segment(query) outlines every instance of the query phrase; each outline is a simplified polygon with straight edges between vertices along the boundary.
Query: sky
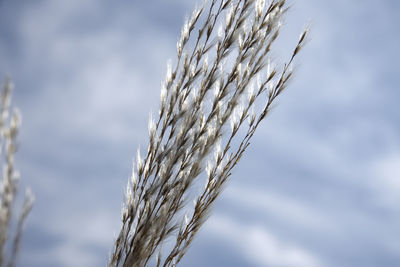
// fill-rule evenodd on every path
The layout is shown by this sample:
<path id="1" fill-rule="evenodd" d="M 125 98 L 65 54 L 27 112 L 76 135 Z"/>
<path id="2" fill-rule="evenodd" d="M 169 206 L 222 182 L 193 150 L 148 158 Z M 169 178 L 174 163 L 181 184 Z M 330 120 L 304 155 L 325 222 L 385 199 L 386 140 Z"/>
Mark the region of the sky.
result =
<path id="1" fill-rule="evenodd" d="M 274 47 L 274 56 L 280 60 L 288 57 L 306 23 L 311 22 L 310 38 L 295 63 L 295 77 L 269 116 L 257 131 L 247 152 L 233 173 L 231 181 L 215 205 L 212 215 L 201 230 L 180 266 L 285 267 L 351 267 L 400 266 L 400 125 L 399 92 L 400 2 L 392 0 L 339 0 L 335 1 L 293 0 L 280 37 Z M 180 0 L 161 1 L 49 0 L 0 0 L 0 78 L 10 75 L 15 85 L 12 105 L 20 109 L 23 117 L 16 164 L 21 174 L 21 187 L 31 186 L 36 202 L 27 222 L 18 266 L 34 267 L 61 266 L 106 266 L 119 227 L 123 194 L 137 148 L 146 146 L 148 114 L 157 112 L 161 82 L 166 72 L 166 62 L 176 57 L 176 43 L 184 21 L 197 2 Z"/>

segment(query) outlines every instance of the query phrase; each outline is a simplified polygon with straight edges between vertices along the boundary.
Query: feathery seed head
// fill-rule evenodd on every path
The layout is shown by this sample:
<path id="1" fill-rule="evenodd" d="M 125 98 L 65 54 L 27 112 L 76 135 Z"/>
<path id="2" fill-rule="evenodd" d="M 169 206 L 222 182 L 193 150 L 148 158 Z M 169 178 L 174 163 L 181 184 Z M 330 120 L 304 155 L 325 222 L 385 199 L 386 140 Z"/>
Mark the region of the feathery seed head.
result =
<path id="1" fill-rule="evenodd" d="M 220 25 L 218 29 L 218 39 L 221 40 L 223 39 L 224 35 L 224 29 L 222 25 Z"/>
<path id="2" fill-rule="evenodd" d="M 270 82 L 268 85 L 268 89 L 269 97 L 271 97 L 273 95 L 276 82 L 274 81 Z"/>
<path id="3" fill-rule="evenodd" d="M 167 215 L 167 208 L 165 204 L 161 206 L 161 216 L 164 217 Z"/>
<path id="4" fill-rule="evenodd" d="M 205 169 L 207 177 L 211 177 L 211 173 L 213 168 L 213 163 L 209 160 L 206 165 L 206 168 Z"/>
<path id="5" fill-rule="evenodd" d="M 222 153 L 221 142 L 219 139 L 216 144 L 216 147 L 214 153 L 214 158 L 215 162 L 218 162 L 221 157 L 222 157 Z"/>
<path id="6" fill-rule="evenodd" d="M 152 137 L 154 137 L 156 129 L 156 125 L 153 119 L 152 113 L 150 113 L 148 126 L 149 134 Z"/>
<path id="7" fill-rule="evenodd" d="M 216 113 L 217 117 L 216 119 L 216 123 L 219 124 L 219 120 L 222 115 L 223 107 L 223 101 L 221 100 L 219 101 L 218 102 L 216 108 Z"/>
<path id="8" fill-rule="evenodd" d="M 255 5 L 256 17 L 259 18 L 261 17 L 264 9 L 265 4 L 265 0 L 257 0 L 255 3 Z"/>
<path id="9" fill-rule="evenodd" d="M 267 63 L 267 72 L 266 70 L 267 74 L 267 76 L 268 78 L 271 74 L 271 64 L 270 59 L 268 56 Z"/>
<path id="10" fill-rule="evenodd" d="M 133 165 L 131 177 L 131 182 L 133 187 L 136 188 L 137 184 L 137 175 L 135 171 L 135 167 Z"/>
<path id="11" fill-rule="evenodd" d="M 190 72 L 189 73 L 189 77 L 192 78 L 195 76 L 196 70 L 196 66 L 192 63 L 189 68 Z"/>
<path id="12" fill-rule="evenodd" d="M 7 78 L 3 86 L 3 89 L 1 97 L 1 105 L 2 109 L 7 110 L 10 104 L 11 100 L 11 93 L 14 87 L 14 85 L 11 81 L 11 80 Z"/>
<path id="13" fill-rule="evenodd" d="M 165 84 L 163 83 L 161 86 L 161 90 L 160 94 L 161 102 L 164 103 L 165 103 L 166 99 L 167 92 Z"/>
<path id="14" fill-rule="evenodd" d="M 206 72 L 207 74 L 208 66 L 208 54 L 206 54 L 203 62 L 203 66 L 202 68 L 203 74 L 204 76 Z"/>
<path id="15" fill-rule="evenodd" d="M 162 242 L 176 229 L 176 243 L 163 264 L 157 266 L 171 267 L 178 263 L 186 251 L 198 229 L 205 220 L 212 204 L 248 145 L 259 123 L 266 115 L 270 105 L 283 89 L 290 77 L 292 60 L 302 46 L 307 33 L 300 35 L 299 42 L 290 61 L 279 74 L 269 60 L 270 48 L 278 35 L 285 7 L 285 0 L 273 0 L 267 12 L 265 0 L 212 0 L 210 7 L 193 43 L 188 41 L 204 7 L 195 10 L 184 25 L 177 46 L 178 55 L 175 69 L 169 62 L 165 81 L 161 89 L 161 104 L 159 116 L 155 122 L 150 115 L 149 127 L 150 144 L 143 164 L 139 149 L 136 162 L 137 175 L 133 172 L 127 195 L 134 199 L 131 206 L 123 207 L 122 215 L 127 221 L 120 233 L 121 237 L 116 243 L 116 254 L 119 259 L 111 266 L 145 266 L 156 250 L 161 251 Z M 203 171 L 208 176 L 204 191 L 194 201 L 194 212 L 189 222 L 188 217 L 180 212 L 193 182 Z M 260 111 L 254 112 L 254 103 L 265 89 L 269 91 L 268 99 L 264 100 L 266 107 Z M 250 123 L 246 135 L 237 134 L 246 117 Z M 225 134 L 225 125 L 229 123 L 233 132 Z M 208 55 L 212 55 L 212 61 L 209 65 Z M 260 81 L 260 75 L 268 75 Z M 185 46 L 189 44 L 193 44 L 193 48 Z M 192 227 L 183 227 L 189 223 Z M 224 142 L 222 148 L 220 137 Z"/>
<path id="16" fill-rule="evenodd" d="M 214 96 L 215 100 L 219 95 L 219 93 L 221 88 L 221 84 L 219 80 L 218 79 L 215 83 Z"/>
<path id="17" fill-rule="evenodd" d="M 243 49 L 243 39 L 242 34 L 239 34 L 238 38 L 238 42 L 239 50 L 242 51 Z"/>
<path id="18" fill-rule="evenodd" d="M 224 59 L 222 63 L 219 67 L 219 73 L 221 77 L 222 79 L 224 75 L 225 68 L 224 68 L 226 64 L 226 58 L 225 61 Z"/>
<path id="19" fill-rule="evenodd" d="M 177 54 L 180 55 L 182 54 L 183 49 L 183 45 L 181 40 L 177 42 L 177 48 L 176 46 L 177 50 Z"/>
<path id="20" fill-rule="evenodd" d="M 189 30 L 190 26 L 188 21 L 186 20 L 182 29 L 181 35 L 179 40 L 177 43 L 177 53 L 179 58 L 182 53 L 183 49 L 189 37 Z"/>
<path id="21" fill-rule="evenodd" d="M 141 157 L 140 150 L 140 146 L 137 151 L 137 159 L 136 157 L 137 166 L 136 164 L 137 168 L 139 174 L 140 176 L 143 171 L 143 161 Z"/>
<path id="22" fill-rule="evenodd" d="M 191 92 L 191 96 L 193 100 L 194 103 L 196 104 L 200 104 L 199 101 L 199 96 L 197 92 L 196 88 L 193 88 Z"/>
<path id="23" fill-rule="evenodd" d="M 228 28 L 230 27 L 233 21 L 234 17 L 234 8 L 232 4 L 226 16 L 226 23 L 225 27 Z"/>
<path id="24" fill-rule="evenodd" d="M 231 132 L 235 132 L 237 127 L 237 123 L 236 116 L 232 115 L 230 118 L 230 122 Z"/>
<path id="25" fill-rule="evenodd" d="M 188 110 L 190 106 L 189 104 L 190 100 L 187 98 L 186 98 L 183 103 L 181 108 L 181 112 L 182 111 L 184 112 Z"/>
<path id="26" fill-rule="evenodd" d="M 190 26 L 188 21 L 186 19 L 186 23 L 185 21 L 182 34 L 184 39 L 187 39 L 189 35 L 189 30 Z"/>
<path id="27" fill-rule="evenodd" d="M 14 109 L 13 112 L 13 116 L 11 118 L 10 124 L 10 128 L 14 131 L 19 128 L 21 123 L 21 119 L 22 117 L 20 112 L 19 109 Z"/>
<path id="28" fill-rule="evenodd" d="M 168 84 L 170 84 L 172 81 L 172 65 L 171 60 L 169 60 L 167 66 L 166 82 Z"/>
<path id="29" fill-rule="evenodd" d="M 236 72 L 237 70 L 237 75 L 238 77 L 241 76 L 242 72 L 242 63 L 240 63 L 237 65 Z"/>
<path id="30" fill-rule="evenodd" d="M 252 106 L 250 111 L 250 115 L 248 117 L 248 122 L 249 126 L 252 126 L 254 123 L 256 118 L 256 114 L 254 110 L 254 107 Z"/>
<path id="31" fill-rule="evenodd" d="M 123 203 L 121 212 L 122 214 L 122 221 L 125 222 L 128 218 L 128 208 L 127 208 L 125 203 Z"/>
<path id="32" fill-rule="evenodd" d="M 126 196 L 125 194 L 126 199 L 126 203 L 129 205 L 131 205 L 133 198 L 133 196 L 132 187 L 130 182 L 129 179 L 127 184 L 126 191 Z"/>
<path id="33" fill-rule="evenodd" d="M 255 90 L 254 86 L 255 88 L 254 82 L 251 82 L 248 87 L 248 99 L 249 103 L 250 101 L 254 96 L 254 92 Z"/>
<path id="34" fill-rule="evenodd" d="M 200 117 L 200 123 L 199 124 L 200 128 L 204 128 L 206 119 L 204 114 L 203 113 Z"/>
<path id="35" fill-rule="evenodd" d="M 188 225 L 189 224 L 189 220 L 187 214 L 185 214 L 184 217 L 185 221 L 185 225 Z"/>
<path id="36" fill-rule="evenodd" d="M 192 29 L 197 21 L 203 10 L 203 8 L 201 8 L 195 7 L 192 13 L 189 23 L 189 28 Z"/>
<path id="37" fill-rule="evenodd" d="M 249 32 L 248 27 L 249 27 L 248 24 L 247 20 L 244 20 L 242 24 L 242 32 L 244 33 L 248 33 Z"/>
<path id="38" fill-rule="evenodd" d="M 213 124 L 212 122 L 207 129 L 207 136 L 209 137 L 211 137 L 215 136 L 216 130 L 215 120 L 213 120 Z"/>

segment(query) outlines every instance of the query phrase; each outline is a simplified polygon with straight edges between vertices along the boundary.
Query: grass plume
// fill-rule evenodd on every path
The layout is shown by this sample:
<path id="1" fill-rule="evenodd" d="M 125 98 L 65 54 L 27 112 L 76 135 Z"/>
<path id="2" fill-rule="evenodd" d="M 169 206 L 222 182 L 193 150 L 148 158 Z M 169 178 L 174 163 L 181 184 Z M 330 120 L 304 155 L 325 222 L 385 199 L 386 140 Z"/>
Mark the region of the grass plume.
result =
<path id="1" fill-rule="evenodd" d="M 17 142 L 16 140 L 21 120 L 18 110 L 14 110 L 10 115 L 10 105 L 13 86 L 10 80 L 6 78 L 2 91 L 0 99 L 0 154 L 3 165 L 3 174 L 0 183 L 0 266 L 6 266 L 10 267 L 15 266 L 24 224 L 25 220 L 31 209 L 33 204 L 34 198 L 30 190 L 26 191 L 24 202 L 17 219 L 14 236 L 11 236 L 11 223 L 13 216 L 15 199 L 17 195 L 18 187 L 19 175 L 14 166 L 14 156 L 17 149 Z M 7 249 L 11 250 L 7 253 Z"/>
<path id="2" fill-rule="evenodd" d="M 147 266 L 152 259 L 157 266 L 174 266 L 180 262 L 196 234 L 209 215 L 212 205 L 222 191 L 232 172 L 249 145 L 256 130 L 268 114 L 273 103 L 286 87 L 292 76 L 291 64 L 306 40 L 307 30 L 302 33 L 288 61 L 280 68 L 276 67 L 282 63 L 270 64 L 271 46 L 279 35 L 283 17 L 287 10 L 286 0 L 274 0 L 268 4 L 262 0 L 210 0 L 194 10 L 191 16 L 185 23 L 177 45 L 177 58 L 174 66 L 168 65 L 166 77 L 161 89 L 161 103 L 157 118 L 149 120 L 149 146 L 143 158 L 139 149 L 131 178 L 128 183 L 122 211 L 122 228 L 116 240 L 109 266 Z M 205 183 L 204 189 L 196 197 L 189 194 L 190 189 L 200 181 Z M 168 250 L 161 248 L 167 240 L 174 242 Z M 191 209 L 187 207 L 191 197 L 195 206 Z"/>

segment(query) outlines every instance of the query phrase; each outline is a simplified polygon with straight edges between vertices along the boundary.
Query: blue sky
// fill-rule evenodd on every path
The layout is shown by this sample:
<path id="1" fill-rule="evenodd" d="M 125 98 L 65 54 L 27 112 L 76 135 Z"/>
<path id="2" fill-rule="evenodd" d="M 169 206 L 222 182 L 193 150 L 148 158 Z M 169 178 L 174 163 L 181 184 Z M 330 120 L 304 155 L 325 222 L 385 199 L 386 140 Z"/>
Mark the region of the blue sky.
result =
<path id="1" fill-rule="evenodd" d="M 399 88 L 400 2 L 392 0 L 347 0 L 329 1 L 303 0 L 294 2 L 274 51 L 276 58 L 288 56 L 306 23 L 311 20 L 312 25 L 309 43 L 298 58 L 295 78 L 269 117 L 257 132 L 247 153 L 234 172 L 230 184 L 216 204 L 212 215 L 192 245 L 181 266 L 255 266 L 287 267 L 340 266 L 400 266 L 400 129 Z M 155 113 L 158 107 L 160 84 L 165 72 L 167 60 L 175 58 L 175 46 L 185 16 L 189 14 L 196 2 L 180 0 L 125 1 L 61 0 L 20 1 L 2 0 L 0 6 L 0 76 L 11 75 L 15 84 L 13 104 L 21 109 L 23 117 L 17 163 L 24 185 L 30 185 L 36 196 L 36 202 L 28 221 L 20 257 L 20 266 L 105 266 L 119 227 L 123 190 L 131 170 L 131 162 L 138 146 L 145 147 L 147 138 L 147 121 L 151 111 Z"/>

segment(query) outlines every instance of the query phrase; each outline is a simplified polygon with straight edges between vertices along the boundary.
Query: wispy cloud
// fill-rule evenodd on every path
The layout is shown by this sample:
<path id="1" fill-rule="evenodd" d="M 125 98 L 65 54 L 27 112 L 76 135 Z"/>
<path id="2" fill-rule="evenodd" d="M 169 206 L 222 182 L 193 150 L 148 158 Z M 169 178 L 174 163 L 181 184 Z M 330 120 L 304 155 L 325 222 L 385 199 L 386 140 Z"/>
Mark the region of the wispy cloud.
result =
<path id="1" fill-rule="evenodd" d="M 372 174 L 374 178 L 371 182 L 371 186 L 373 186 L 379 195 L 380 200 L 385 204 L 390 207 L 396 207 L 400 200 L 400 150 L 399 152 L 387 155 L 382 158 L 377 160 L 372 166 Z M 400 208 L 396 209 L 400 211 Z"/>
<path id="2" fill-rule="evenodd" d="M 207 234 L 211 234 L 225 240 L 235 247 L 236 252 L 241 254 L 246 257 L 251 266 L 269 266 L 292 267 L 296 266 L 301 267 L 309 267 L 322 266 L 317 256 L 301 247 L 286 241 L 280 239 L 262 225 L 256 224 L 241 224 L 237 222 L 232 218 L 222 216 L 218 215 L 214 215 L 207 224 Z"/>

